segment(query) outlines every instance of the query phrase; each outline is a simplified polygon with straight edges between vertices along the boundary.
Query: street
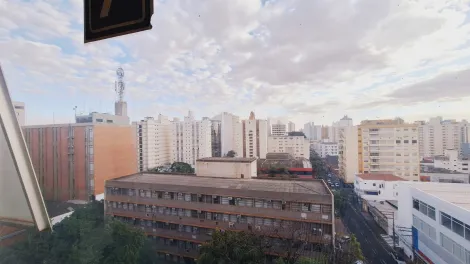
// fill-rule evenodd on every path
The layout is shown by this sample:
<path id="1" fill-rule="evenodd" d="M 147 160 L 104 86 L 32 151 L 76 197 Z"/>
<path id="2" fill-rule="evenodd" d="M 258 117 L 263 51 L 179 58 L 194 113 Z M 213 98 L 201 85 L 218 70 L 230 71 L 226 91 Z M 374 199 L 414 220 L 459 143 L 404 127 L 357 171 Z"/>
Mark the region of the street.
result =
<path id="1" fill-rule="evenodd" d="M 383 264 L 392 264 L 396 262 L 389 252 L 392 250 L 379 235 L 384 232 L 377 225 L 371 226 L 362 214 L 358 204 L 353 199 L 353 188 L 344 188 L 346 187 L 336 175 L 330 172 L 325 180 L 332 189 L 340 190 L 343 194 L 347 204 L 345 207 L 342 219 L 344 224 L 349 231 L 354 234 L 361 245 L 362 252 L 368 263 L 374 264 L 378 263 Z"/>

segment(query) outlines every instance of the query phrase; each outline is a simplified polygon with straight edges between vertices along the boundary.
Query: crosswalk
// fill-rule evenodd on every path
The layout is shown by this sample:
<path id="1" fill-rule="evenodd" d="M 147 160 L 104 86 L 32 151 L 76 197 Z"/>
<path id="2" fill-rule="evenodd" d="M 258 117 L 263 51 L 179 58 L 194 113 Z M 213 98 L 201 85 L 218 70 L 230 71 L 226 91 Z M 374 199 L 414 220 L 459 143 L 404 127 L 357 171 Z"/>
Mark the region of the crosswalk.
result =
<path id="1" fill-rule="evenodd" d="M 389 237 L 391 236 L 384 234 L 379 235 L 382 237 L 382 238 L 389 246 L 393 248 L 393 241 L 392 237 Z"/>

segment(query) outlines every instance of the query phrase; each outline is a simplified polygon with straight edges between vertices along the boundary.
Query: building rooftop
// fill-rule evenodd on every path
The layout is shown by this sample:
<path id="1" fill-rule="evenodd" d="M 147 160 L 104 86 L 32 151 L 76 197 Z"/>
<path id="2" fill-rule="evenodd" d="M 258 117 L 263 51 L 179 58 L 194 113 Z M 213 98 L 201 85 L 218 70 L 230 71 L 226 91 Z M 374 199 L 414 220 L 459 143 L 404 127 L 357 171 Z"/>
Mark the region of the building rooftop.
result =
<path id="1" fill-rule="evenodd" d="M 436 197 L 439 199 L 455 205 L 464 209 L 470 212 L 470 185 L 468 184 L 432 182 L 406 182 L 413 187 L 423 192 Z"/>
<path id="2" fill-rule="evenodd" d="M 364 180 L 375 180 L 392 181 L 404 181 L 404 179 L 400 177 L 396 176 L 392 174 L 357 174 L 357 178 L 358 177 Z"/>
<path id="3" fill-rule="evenodd" d="M 294 181 L 272 180 L 250 179 L 220 178 L 184 175 L 162 174 L 150 174 L 144 173 L 142 174 L 136 174 L 110 180 L 107 182 L 117 182 L 140 183 L 153 184 L 174 185 L 215 188 L 222 189 L 233 189 L 255 191 L 264 191 L 284 193 L 315 194 L 318 195 L 331 195 L 322 180 L 310 181 Z"/>
<path id="4" fill-rule="evenodd" d="M 252 158 L 230 157 L 208 157 L 204 158 L 201 158 L 196 161 L 205 162 L 231 162 L 246 163 L 250 163 L 257 160 L 257 158 L 253 157 Z"/>
<path id="5" fill-rule="evenodd" d="M 376 208 L 376 209 L 382 213 L 386 213 L 384 214 L 395 212 L 399 210 L 393 206 L 389 203 L 385 201 L 383 202 L 368 201 L 368 205 Z"/>

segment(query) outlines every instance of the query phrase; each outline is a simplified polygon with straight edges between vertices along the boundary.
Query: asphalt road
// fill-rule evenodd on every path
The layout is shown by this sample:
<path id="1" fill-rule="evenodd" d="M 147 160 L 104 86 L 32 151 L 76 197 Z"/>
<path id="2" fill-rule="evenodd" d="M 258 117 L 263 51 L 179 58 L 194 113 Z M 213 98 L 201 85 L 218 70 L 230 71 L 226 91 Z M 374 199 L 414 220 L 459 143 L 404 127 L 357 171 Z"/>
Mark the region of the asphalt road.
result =
<path id="1" fill-rule="evenodd" d="M 340 187 L 330 186 L 334 189 L 341 189 L 348 201 L 347 205 L 345 208 L 344 215 L 342 219 L 344 224 L 349 231 L 354 234 L 361 245 L 361 247 L 363 254 L 366 259 L 367 263 L 374 264 L 394 264 L 396 262 L 390 254 L 391 249 L 380 236 L 380 227 L 376 226 L 370 226 L 362 214 L 358 205 L 352 200 L 353 188 L 346 188 L 339 178 L 335 174 L 330 174 L 327 179 L 330 179 L 333 184 L 339 183 Z"/>

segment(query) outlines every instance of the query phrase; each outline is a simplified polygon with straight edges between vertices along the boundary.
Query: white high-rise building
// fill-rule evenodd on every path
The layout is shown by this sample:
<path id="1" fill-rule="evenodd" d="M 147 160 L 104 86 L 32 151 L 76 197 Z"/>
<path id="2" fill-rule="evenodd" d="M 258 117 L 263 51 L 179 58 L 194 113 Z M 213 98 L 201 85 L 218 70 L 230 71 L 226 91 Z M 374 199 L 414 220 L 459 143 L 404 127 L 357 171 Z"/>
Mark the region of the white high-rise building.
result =
<path id="1" fill-rule="evenodd" d="M 288 126 L 280 121 L 278 121 L 278 122 L 271 125 L 271 135 L 274 136 L 286 136 L 288 131 Z"/>
<path id="2" fill-rule="evenodd" d="M 427 122 L 419 121 L 414 123 L 419 124 L 420 150 L 420 158 L 444 155 L 445 150 L 450 149 L 460 149 L 461 143 L 468 143 L 468 124 L 466 121 L 458 122 L 454 120 L 442 120 L 442 117 L 433 117 Z"/>
<path id="3" fill-rule="evenodd" d="M 236 154 L 236 157 L 243 157 L 243 135 L 242 124 L 239 117 L 228 112 L 224 112 L 214 117 L 213 116 L 213 120 L 218 120 L 221 124 L 221 154 L 222 156 L 226 155 L 229 151 L 233 150 Z M 265 131 L 266 135 L 269 132 Z"/>
<path id="4" fill-rule="evenodd" d="M 305 124 L 304 123 L 304 127 L 303 131 L 308 140 L 321 140 L 322 138 L 322 126 L 320 125 L 314 125 L 314 122 L 309 122 Z"/>
<path id="5" fill-rule="evenodd" d="M 288 123 L 288 132 L 294 132 L 295 130 L 295 123 L 294 123 L 290 121 Z"/>
<path id="6" fill-rule="evenodd" d="M 204 118 L 200 121 L 195 120 L 193 114 L 190 110 L 187 117 L 186 115 L 183 122 L 176 118 L 172 121 L 172 144 L 173 162 L 184 162 L 189 164 L 195 168 L 196 160 L 200 158 L 211 157 L 212 155 L 212 137 L 211 122 L 208 118 Z"/>
<path id="7" fill-rule="evenodd" d="M 146 117 L 145 119 L 138 122 L 132 122 L 136 129 L 136 138 L 137 140 L 136 145 L 137 149 L 138 171 L 146 171 L 162 165 L 169 164 L 173 161 L 171 140 L 172 132 L 171 123 L 166 116 L 160 115 L 156 120 L 152 117 Z"/>
<path id="8" fill-rule="evenodd" d="M 288 153 L 296 157 L 309 159 L 310 155 L 309 140 L 302 136 L 270 136 L 268 139 L 268 153 Z"/>
<path id="9" fill-rule="evenodd" d="M 259 120 L 255 119 L 254 113 L 252 111 L 248 120 L 242 120 L 243 140 L 243 157 L 249 157 L 266 158 L 267 150 L 267 132 L 268 128 L 266 120 Z"/>
<path id="10" fill-rule="evenodd" d="M 328 129 L 328 136 L 329 142 L 338 142 L 339 138 L 339 128 L 342 127 L 348 127 L 353 126 L 353 120 L 346 115 L 338 121 L 337 122 L 333 122 L 332 126 L 329 126 Z"/>
<path id="11" fill-rule="evenodd" d="M 14 109 L 18 122 L 20 126 L 24 126 L 25 124 L 25 104 L 22 102 L 17 102 L 13 101 Z"/>
<path id="12" fill-rule="evenodd" d="M 320 157 L 324 158 L 327 156 L 338 156 L 338 143 L 334 142 L 316 142 L 312 144 L 313 148 L 313 149 Z"/>

